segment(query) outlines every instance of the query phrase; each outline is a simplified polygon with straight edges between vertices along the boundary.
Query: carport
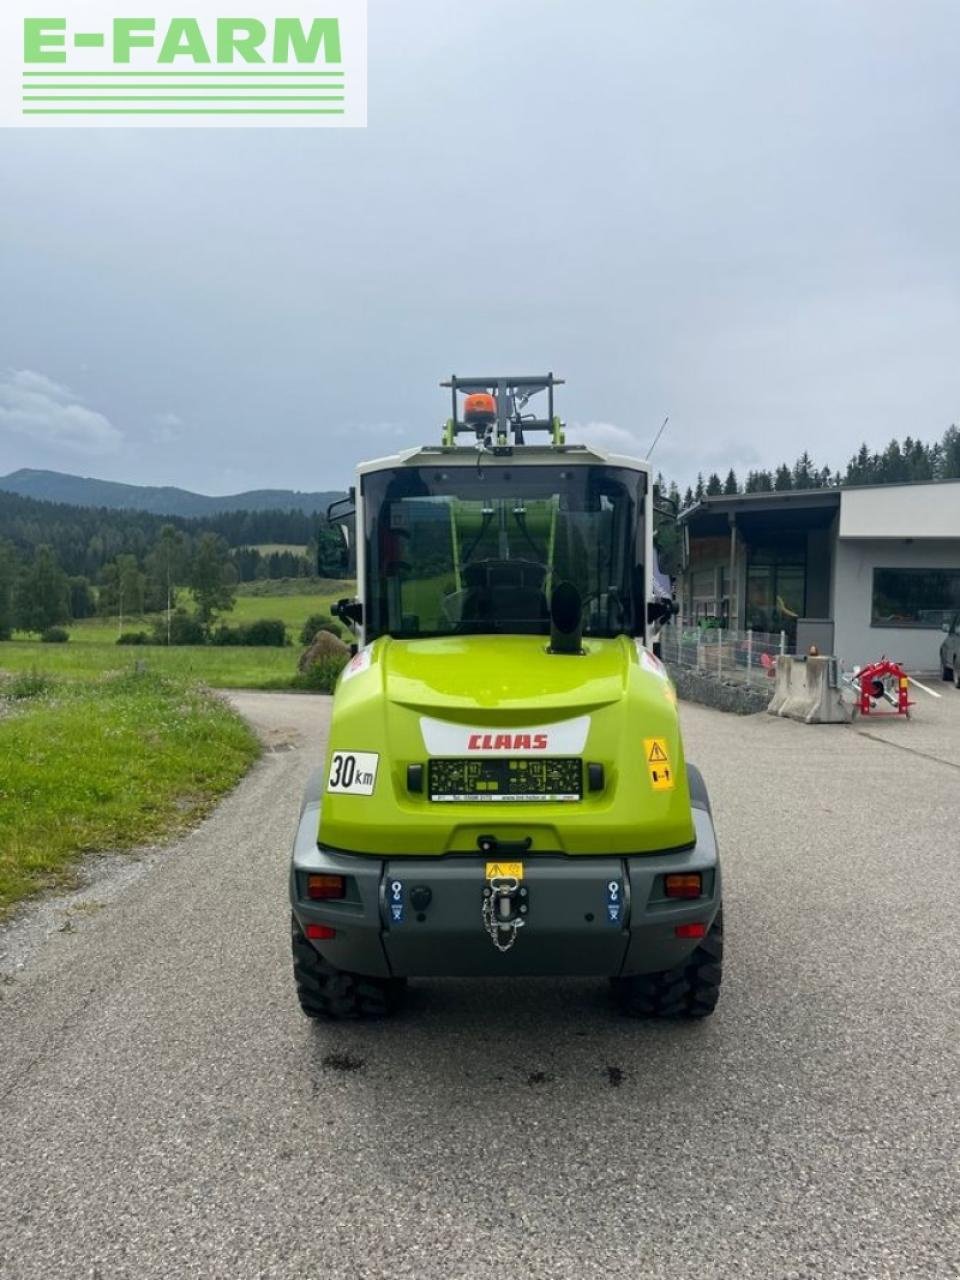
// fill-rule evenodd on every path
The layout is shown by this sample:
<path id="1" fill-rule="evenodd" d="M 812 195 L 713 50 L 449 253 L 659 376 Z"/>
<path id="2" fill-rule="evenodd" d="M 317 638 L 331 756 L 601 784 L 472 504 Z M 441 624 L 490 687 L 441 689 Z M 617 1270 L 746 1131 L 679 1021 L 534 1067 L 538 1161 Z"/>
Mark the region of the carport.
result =
<path id="1" fill-rule="evenodd" d="M 805 618 L 830 619 L 834 545 L 841 495 L 837 489 L 708 497 L 681 515 L 685 553 L 679 593 L 684 621 L 695 623 L 713 617 L 726 628 L 774 633 L 783 630 L 791 644 L 795 643 L 798 622 Z"/>

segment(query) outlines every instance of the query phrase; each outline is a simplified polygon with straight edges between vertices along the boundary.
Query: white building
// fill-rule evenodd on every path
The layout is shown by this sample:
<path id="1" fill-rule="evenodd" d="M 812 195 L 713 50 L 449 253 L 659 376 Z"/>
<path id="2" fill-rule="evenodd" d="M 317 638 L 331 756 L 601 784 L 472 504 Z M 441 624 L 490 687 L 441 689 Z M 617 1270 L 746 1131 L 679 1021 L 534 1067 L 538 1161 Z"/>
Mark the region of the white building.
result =
<path id="1" fill-rule="evenodd" d="M 960 480 L 930 483 L 708 497 L 681 515 L 686 551 L 679 595 L 685 625 L 713 615 L 726 626 L 769 632 L 783 631 L 801 653 L 812 642 L 823 652 L 834 652 L 847 667 L 887 656 L 918 672 L 937 668 L 942 626 L 960 611 Z"/>

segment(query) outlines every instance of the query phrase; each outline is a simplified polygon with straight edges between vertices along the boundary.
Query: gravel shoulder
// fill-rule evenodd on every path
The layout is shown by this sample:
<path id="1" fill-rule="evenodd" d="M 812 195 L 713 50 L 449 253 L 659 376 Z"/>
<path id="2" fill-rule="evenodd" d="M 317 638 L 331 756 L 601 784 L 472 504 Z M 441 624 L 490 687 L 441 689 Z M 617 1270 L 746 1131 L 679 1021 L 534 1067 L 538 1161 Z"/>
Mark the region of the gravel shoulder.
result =
<path id="1" fill-rule="evenodd" d="M 302 784 L 324 747 L 327 699 L 245 692 L 232 699 L 266 737 L 265 756 L 210 818 L 69 932 L 56 932 L 0 990 L 0 1275 L 9 1280 L 57 1273 L 93 1277 L 612 1277 L 948 1277 L 960 1274 L 958 900 L 953 864 L 960 849 L 956 770 L 925 711 L 902 729 L 929 735 L 936 759 L 844 727 L 806 727 L 764 716 L 736 718 L 685 705 L 686 750 L 709 780 L 725 863 L 729 965 L 718 1015 L 701 1026 L 632 1024 L 615 1017 L 602 984 L 574 981 L 412 983 L 411 1009 L 393 1023 L 317 1028 L 298 1014 L 289 973 L 285 873 Z"/>

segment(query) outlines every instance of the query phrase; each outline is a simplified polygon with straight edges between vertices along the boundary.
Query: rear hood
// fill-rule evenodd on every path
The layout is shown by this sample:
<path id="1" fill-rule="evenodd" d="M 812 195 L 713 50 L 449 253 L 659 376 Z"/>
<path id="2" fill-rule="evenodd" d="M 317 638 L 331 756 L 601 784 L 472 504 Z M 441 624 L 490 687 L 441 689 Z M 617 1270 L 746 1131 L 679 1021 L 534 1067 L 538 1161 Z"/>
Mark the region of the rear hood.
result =
<path id="1" fill-rule="evenodd" d="M 674 690 L 658 661 L 629 638 L 587 639 L 582 656 L 550 655 L 545 637 L 503 635 L 404 640 L 381 638 L 357 655 L 343 673 L 334 699 L 319 836 L 325 846 L 350 852 L 394 856 L 477 852 L 481 840 L 492 835 L 507 841 L 524 840 L 533 853 L 612 854 L 661 851 L 688 845 L 694 836 Z M 499 804 L 496 796 L 438 795 L 431 801 L 429 782 L 434 761 L 494 758 L 576 759 L 581 763 L 568 794 Z M 342 785 L 343 767 L 348 769 L 351 785 Z M 600 784 L 586 786 L 588 771 Z"/>
<path id="2" fill-rule="evenodd" d="M 455 636 L 416 641 L 381 641 L 380 656 L 384 692 L 391 704 L 454 721 L 494 725 L 511 725 L 534 719 L 560 720 L 616 703 L 624 694 L 634 647 L 624 640 L 585 640 L 583 656 L 549 654 L 544 636 Z"/>

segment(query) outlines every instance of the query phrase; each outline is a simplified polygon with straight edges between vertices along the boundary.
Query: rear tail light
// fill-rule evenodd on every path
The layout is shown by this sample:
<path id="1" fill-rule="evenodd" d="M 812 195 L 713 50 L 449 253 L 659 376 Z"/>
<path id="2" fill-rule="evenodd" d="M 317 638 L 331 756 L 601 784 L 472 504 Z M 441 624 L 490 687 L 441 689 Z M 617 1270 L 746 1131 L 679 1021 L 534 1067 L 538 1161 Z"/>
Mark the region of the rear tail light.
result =
<path id="1" fill-rule="evenodd" d="M 336 935 L 336 930 L 330 926 L 319 924 L 308 924 L 306 927 L 306 937 L 310 940 L 314 941 L 335 939 Z"/>
<path id="2" fill-rule="evenodd" d="M 307 874 L 307 897 L 313 900 L 319 900 L 342 899 L 345 895 L 345 878 L 339 875 L 323 874 L 313 874 Z"/>
<path id="3" fill-rule="evenodd" d="M 679 938 L 694 939 L 698 939 L 704 937 L 706 933 L 706 925 L 702 923 L 688 923 L 675 926 L 675 936 Z"/>
<path id="4" fill-rule="evenodd" d="M 667 897 L 684 899 L 699 898 L 702 894 L 702 877 L 700 873 L 680 873 L 665 875 L 665 893 Z"/>

